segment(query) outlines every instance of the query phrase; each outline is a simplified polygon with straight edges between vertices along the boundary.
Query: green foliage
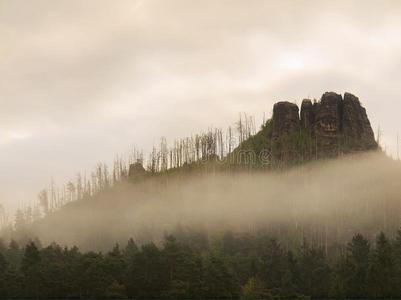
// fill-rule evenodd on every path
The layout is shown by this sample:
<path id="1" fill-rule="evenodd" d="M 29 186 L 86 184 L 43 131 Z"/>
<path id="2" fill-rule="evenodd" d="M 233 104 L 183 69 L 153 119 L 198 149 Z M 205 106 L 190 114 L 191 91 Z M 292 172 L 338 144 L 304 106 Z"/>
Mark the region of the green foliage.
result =
<path id="1" fill-rule="evenodd" d="M 238 148 L 238 149 L 245 150 L 254 150 L 258 155 L 262 150 L 269 149 L 270 149 L 271 145 L 272 125 L 272 124 L 271 120 L 268 120 L 262 127 L 260 131 L 258 133 L 244 141 Z"/>
<path id="2" fill-rule="evenodd" d="M 138 252 L 139 251 L 137 246 L 135 242 L 131 237 L 128 241 L 123 254 L 124 256 L 125 261 L 128 262 L 132 259 L 134 258 L 134 257 Z"/>
<path id="3" fill-rule="evenodd" d="M 396 289 L 395 280 L 396 280 L 395 276 L 396 272 L 392 245 L 383 232 L 381 232 L 376 240 L 376 247 L 372 254 L 371 260 L 368 281 L 369 279 L 369 288 L 371 292 L 371 296 L 383 298 L 392 297 Z"/>
<path id="4" fill-rule="evenodd" d="M 271 299 L 272 297 L 271 293 L 269 291 L 263 281 L 262 281 L 257 277 L 251 277 L 242 288 L 241 293 L 241 299 L 246 300 L 251 300 L 256 299 L 254 300 L 263 299 Z"/>
<path id="5" fill-rule="evenodd" d="M 355 235 L 346 247 L 346 251 L 342 256 L 328 255 L 320 248 L 310 246 L 305 240 L 302 247 L 291 250 L 285 250 L 278 241 L 263 233 L 252 235 L 240 235 L 228 232 L 215 239 L 213 243 L 203 243 L 199 248 L 199 233 L 179 233 L 178 238 L 168 234 L 160 247 L 153 243 L 142 245 L 139 249 L 131 238 L 122 252 L 118 244 L 109 252 L 105 254 L 93 252 L 81 253 L 76 247 L 62 248 L 55 243 L 40 249 L 31 241 L 25 246 L 20 264 L 17 268 L 8 260 L 21 254 L 20 247 L 14 241 L 11 247 L 2 250 L 6 255 L 0 252 L 0 299 L 23 299 L 27 298 L 66 299 L 77 298 L 96 299 L 195 299 L 299 299 L 322 298 L 399 298 L 401 294 L 399 284 L 401 276 L 400 254 L 401 248 L 401 230 L 394 240 L 390 241 L 383 233 L 379 234 L 373 247 L 370 242 L 360 234 Z"/>
<path id="6" fill-rule="evenodd" d="M 5 253 L 5 256 L 12 267 L 17 268 L 21 265 L 20 264 L 22 257 L 22 251 L 19 246 L 17 242 L 15 240 L 11 240 L 8 248 Z"/>
<path id="7" fill-rule="evenodd" d="M 368 287 L 367 280 L 369 261 L 370 246 L 368 241 L 362 235 L 358 234 L 353 237 L 351 242 L 348 246 L 348 252 L 347 254 L 344 269 L 345 267 L 344 278 L 344 291 L 347 297 L 355 297 L 362 298 L 366 292 Z"/>
<path id="8" fill-rule="evenodd" d="M 204 261 L 204 265 L 203 284 L 202 294 L 206 297 L 217 299 L 222 299 L 235 298 L 238 294 L 238 286 L 235 279 L 234 274 L 231 273 L 224 261 L 224 257 L 219 254 L 215 253 L 210 253 Z"/>
<path id="9" fill-rule="evenodd" d="M 33 242 L 31 242 L 26 246 L 24 255 L 21 264 L 21 271 L 24 278 L 24 286 L 27 294 L 33 296 L 38 297 L 41 293 L 42 273 L 40 269 L 40 265 L 41 259 L 39 250 Z"/>
<path id="10" fill-rule="evenodd" d="M 165 258 L 162 256 L 162 252 L 157 248 L 155 244 L 152 243 L 147 245 L 142 246 L 141 251 L 137 253 L 129 263 L 127 275 L 125 279 L 127 290 L 129 295 L 138 295 L 141 299 L 155 298 L 161 295 L 163 291 L 166 287 L 168 282 L 168 272 Z"/>
<path id="11" fill-rule="evenodd" d="M 269 154 L 272 147 L 271 134 L 272 136 L 272 123 L 270 119 L 264 125 L 263 123 L 261 130 L 257 133 L 244 141 L 225 158 L 225 163 L 229 165 L 233 165 L 251 167 L 262 167 L 261 154 L 262 151 L 268 151 Z"/>
<path id="12" fill-rule="evenodd" d="M 301 249 L 300 253 L 299 262 L 299 271 L 302 275 L 300 279 L 299 289 L 303 294 L 311 296 L 315 298 L 323 298 L 328 295 L 330 290 L 331 276 L 331 269 L 327 262 L 327 260 L 322 250 L 318 248 L 312 248 L 306 243 Z"/>

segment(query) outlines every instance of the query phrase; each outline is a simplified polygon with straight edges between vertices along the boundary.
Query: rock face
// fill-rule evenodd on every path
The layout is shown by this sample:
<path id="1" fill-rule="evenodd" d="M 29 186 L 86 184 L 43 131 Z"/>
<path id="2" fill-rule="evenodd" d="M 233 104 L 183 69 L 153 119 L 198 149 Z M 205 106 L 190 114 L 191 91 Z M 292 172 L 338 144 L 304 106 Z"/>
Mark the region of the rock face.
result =
<path id="1" fill-rule="evenodd" d="M 311 100 L 309 99 L 304 99 L 301 106 L 301 127 L 304 129 L 310 130 L 312 127 L 314 123 L 315 117 L 314 107 Z"/>
<path id="2" fill-rule="evenodd" d="M 298 134 L 300 130 L 299 109 L 297 105 L 293 103 L 287 102 L 279 102 L 274 105 L 273 110 L 272 133 L 272 147 L 271 151 L 276 161 L 289 161 L 293 160 L 294 152 L 294 148 L 291 142 Z"/>
<path id="3" fill-rule="evenodd" d="M 343 103 L 343 124 L 344 146 L 349 148 L 358 150 L 373 149 L 377 148 L 377 144 L 374 138 L 374 134 L 372 129 L 368 118 L 366 113 L 366 109 L 361 106 L 359 99 L 355 96 L 349 93 L 345 93 Z"/>
<path id="4" fill-rule="evenodd" d="M 273 110 L 273 124 L 272 135 L 273 139 L 277 139 L 281 136 L 286 135 L 299 131 L 300 126 L 299 113 L 299 109 L 297 105 L 293 103 L 287 102 L 279 102 L 274 105 Z"/>
<path id="5" fill-rule="evenodd" d="M 312 132 L 316 140 L 316 146 L 320 153 L 324 153 L 325 156 L 330 155 L 335 155 L 338 150 L 339 139 L 341 135 L 342 119 L 342 99 L 341 95 L 331 92 L 327 92 L 321 97 L 321 102 L 316 104 L 316 113 L 315 120 Z"/>
<path id="6" fill-rule="evenodd" d="M 331 157 L 350 152 L 372 150 L 378 147 L 365 109 L 361 105 L 359 99 L 355 96 L 349 93 L 344 93 L 344 98 L 339 94 L 332 92 L 325 92 L 321 98 L 320 102 L 313 103 L 308 98 L 302 101 L 300 116 L 298 113 L 299 110 L 296 104 L 285 102 L 279 102 L 275 104 L 273 109 L 272 130 L 272 148 L 273 156 L 278 160 L 285 158 L 290 160 L 294 159 L 294 155 L 286 156 L 283 153 L 296 150 L 298 155 L 302 154 L 302 159 L 309 159 L 312 157 Z M 288 137 L 295 136 L 299 132 L 299 139 L 292 143 L 288 143 Z"/>
<path id="7" fill-rule="evenodd" d="M 138 161 L 138 162 L 131 164 L 130 163 L 129 170 L 129 175 L 128 173 L 129 178 L 138 178 L 146 174 L 146 171 L 143 166 L 141 162 Z"/>

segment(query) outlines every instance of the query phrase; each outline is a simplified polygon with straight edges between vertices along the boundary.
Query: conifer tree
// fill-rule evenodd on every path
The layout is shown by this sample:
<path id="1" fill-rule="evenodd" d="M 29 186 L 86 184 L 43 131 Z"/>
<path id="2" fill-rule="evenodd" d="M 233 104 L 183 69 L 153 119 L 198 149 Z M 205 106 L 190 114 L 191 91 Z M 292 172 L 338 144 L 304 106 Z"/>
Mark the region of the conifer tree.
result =
<path id="1" fill-rule="evenodd" d="M 370 246 L 368 240 L 364 238 L 361 234 L 356 234 L 352 239 L 347 248 L 347 254 L 345 264 L 345 268 L 344 288 L 346 296 L 350 297 L 354 297 L 363 298 L 366 292 L 368 286 L 367 283 L 367 278 L 369 266 L 369 262 Z"/>
<path id="2" fill-rule="evenodd" d="M 39 251 L 35 244 L 33 242 L 29 242 L 25 248 L 24 255 L 21 262 L 21 270 L 24 277 L 25 292 L 27 297 L 34 297 L 39 298 L 42 279 L 40 267 L 40 263 L 41 259 Z"/>
<path id="3" fill-rule="evenodd" d="M 369 285 L 372 297 L 380 297 L 378 298 L 392 297 L 395 290 L 395 269 L 392 245 L 391 244 L 384 233 L 382 231 L 378 236 L 376 240 L 376 247 L 373 253 L 369 270 Z"/>

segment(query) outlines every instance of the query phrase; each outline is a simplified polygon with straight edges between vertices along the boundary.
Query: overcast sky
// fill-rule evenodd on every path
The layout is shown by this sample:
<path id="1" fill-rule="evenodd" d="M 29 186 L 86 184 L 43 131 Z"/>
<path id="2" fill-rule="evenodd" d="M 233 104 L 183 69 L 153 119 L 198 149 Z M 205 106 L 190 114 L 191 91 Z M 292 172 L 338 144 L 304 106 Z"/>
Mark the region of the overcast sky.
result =
<path id="1" fill-rule="evenodd" d="M 0 0 L 0 201 L 11 211 L 23 202 L 28 203 L 36 198 L 39 190 L 47 185 L 51 176 L 60 184 L 82 170 L 89 170 L 99 161 L 111 161 L 117 153 L 126 153 L 133 145 L 147 150 L 163 136 L 170 140 L 201 131 L 212 125 L 225 128 L 234 123 L 241 111 L 260 119 L 264 112 L 270 116 L 273 103 L 280 100 L 301 102 L 304 97 L 319 98 L 324 91 L 351 92 L 358 96 L 366 108 L 375 131 L 380 124 L 383 132 L 383 143 L 391 154 L 396 154 L 396 136 L 401 127 L 401 1 L 333 1 L 181 0 L 106 1 L 98 0 L 31 0 Z"/>

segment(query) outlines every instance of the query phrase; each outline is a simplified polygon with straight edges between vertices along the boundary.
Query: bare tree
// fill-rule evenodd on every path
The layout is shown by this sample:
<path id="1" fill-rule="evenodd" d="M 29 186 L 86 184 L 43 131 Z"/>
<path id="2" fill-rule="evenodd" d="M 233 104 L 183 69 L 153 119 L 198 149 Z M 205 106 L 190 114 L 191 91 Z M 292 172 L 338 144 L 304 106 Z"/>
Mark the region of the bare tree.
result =
<path id="1" fill-rule="evenodd" d="M 39 193 L 38 197 L 39 201 L 39 205 L 41 206 L 43 210 L 45 215 L 48 214 L 49 210 L 49 208 L 48 195 L 47 190 L 43 190 Z"/>
<path id="2" fill-rule="evenodd" d="M 177 168 L 204 160 L 221 160 L 247 139 L 256 134 L 255 119 L 247 114 L 240 114 L 238 122 L 235 123 L 238 135 L 236 139 L 233 128 L 230 126 L 226 132 L 218 128 L 209 128 L 207 131 L 173 141 L 172 147 L 169 147 L 166 139 L 163 136 L 158 147 L 154 146 L 149 154 L 146 162 L 147 170 L 151 173 L 166 172 L 168 169 Z M 88 178 L 85 171 L 83 178 L 79 172 L 74 180 L 71 180 L 62 186 L 61 191 L 57 187 L 57 193 L 52 179 L 49 187 L 50 199 L 46 190 L 41 195 L 40 206 L 42 207 L 46 202 L 45 214 L 56 209 L 69 202 L 91 197 L 114 185 L 128 178 L 128 171 L 130 164 L 137 162 L 144 163 L 144 159 L 143 152 L 134 148 L 129 152 L 127 160 L 122 156 L 117 155 L 113 161 L 112 172 L 110 176 L 108 166 L 104 163 L 98 163 Z M 377 139 L 380 140 L 380 134 Z"/>

